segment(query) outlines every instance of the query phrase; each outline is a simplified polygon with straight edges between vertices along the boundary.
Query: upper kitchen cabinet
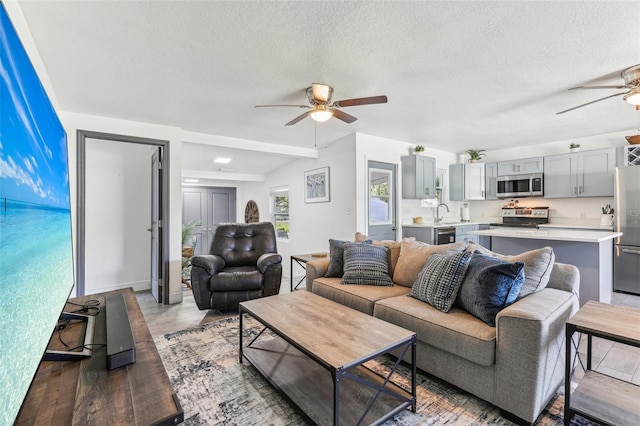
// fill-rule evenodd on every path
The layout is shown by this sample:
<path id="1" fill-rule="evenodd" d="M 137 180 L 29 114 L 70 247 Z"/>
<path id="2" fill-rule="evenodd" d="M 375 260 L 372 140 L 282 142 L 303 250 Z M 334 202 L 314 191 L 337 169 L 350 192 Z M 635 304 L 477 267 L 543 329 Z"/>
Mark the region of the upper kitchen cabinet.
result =
<path id="1" fill-rule="evenodd" d="M 550 198 L 609 196 L 614 196 L 614 180 L 616 155 L 615 148 L 606 148 L 575 153 L 555 155 L 544 157 L 544 198 Z"/>
<path id="2" fill-rule="evenodd" d="M 494 162 L 490 163 L 485 163 L 485 200 L 493 200 L 497 199 L 497 178 L 498 174 L 497 171 L 498 163 Z"/>
<path id="3" fill-rule="evenodd" d="M 435 159 L 431 157 L 417 155 L 401 156 L 402 174 L 402 198 L 407 199 L 419 199 L 436 198 L 435 177 Z"/>
<path id="4" fill-rule="evenodd" d="M 523 174 L 542 173 L 544 169 L 544 157 L 532 157 L 534 158 L 519 159 L 515 160 L 501 161 L 497 163 L 497 170 L 498 176 L 505 176 Z"/>
<path id="5" fill-rule="evenodd" d="M 451 164 L 449 171 L 450 186 L 449 191 L 449 197 L 451 201 L 472 200 L 485 200 L 485 163 L 465 163 L 463 164 Z"/>

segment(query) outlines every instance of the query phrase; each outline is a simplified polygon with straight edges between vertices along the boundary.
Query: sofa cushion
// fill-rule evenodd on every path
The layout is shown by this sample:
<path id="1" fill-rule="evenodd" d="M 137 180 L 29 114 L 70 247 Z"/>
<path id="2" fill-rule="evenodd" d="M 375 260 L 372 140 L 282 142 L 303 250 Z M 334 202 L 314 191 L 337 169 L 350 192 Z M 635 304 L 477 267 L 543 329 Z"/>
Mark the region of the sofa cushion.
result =
<path id="1" fill-rule="evenodd" d="M 395 286 L 391 287 L 387 286 L 353 285 L 342 285 L 340 278 L 318 278 L 313 281 L 312 292 L 341 304 L 365 313 L 369 315 L 373 315 L 374 305 L 377 301 L 391 297 L 408 294 L 409 289 L 401 286 Z"/>
<path id="2" fill-rule="evenodd" d="M 472 254 L 467 251 L 449 255 L 437 253 L 431 255 L 418 275 L 417 279 L 413 285 L 409 295 L 415 298 L 428 303 L 443 312 L 448 312 L 451 308 L 454 302 L 468 266 L 468 261 Z"/>
<path id="3" fill-rule="evenodd" d="M 400 255 L 394 272 L 393 279 L 394 283 L 402 286 L 411 287 L 416 280 L 419 273 L 429 257 L 434 253 L 453 254 L 467 249 L 468 243 L 464 241 L 442 245 L 431 245 L 417 241 L 403 240 L 401 243 Z"/>
<path id="4" fill-rule="evenodd" d="M 344 245 L 344 273 L 342 277 L 342 284 L 359 284 L 389 286 L 394 286 L 388 272 L 388 256 L 389 248 L 382 246 L 374 246 L 365 242 L 346 242 Z"/>
<path id="5" fill-rule="evenodd" d="M 393 277 L 395 269 L 400 253 L 401 245 L 401 241 L 389 240 L 373 240 L 369 237 L 357 231 L 355 235 L 354 241 L 358 242 L 371 241 L 373 245 L 380 246 L 386 246 L 389 250 L 389 275 Z M 415 241 L 415 238 L 411 237 L 405 239 L 408 240 Z"/>
<path id="6" fill-rule="evenodd" d="M 329 241 L 330 248 L 329 253 L 329 262 L 326 273 L 325 272 L 325 277 L 342 277 L 343 273 L 343 268 L 344 262 L 343 258 L 344 252 L 344 244 L 346 241 L 331 239 Z"/>
<path id="7" fill-rule="evenodd" d="M 490 366 L 495 364 L 496 350 L 496 328 L 490 326 L 463 310 L 454 306 L 448 313 L 443 313 L 430 305 L 417 299 L 405 296 L 398 296 L 379 300 L 375 305 L 373 315 L 378 318 L 416 332 L 417 339 L 425 343 L 483 366 Z"/>
<path id="8" fill-rule="evenodd" d="M 479 251 L 475 251 L 470 259 L 466 274 L 456 300 L 457 305 L 493 327 L 495 326 L 495 319 L 498 312 L 515 301 L 524 281 L 524 262 L 511 262 L 491 256 L 485 255 Z"/>
<path id="9" fill-rule="evenodd" d="M 552 248 L 547 246 L 542 248 L 529 251 L 516 255 L 504 255 L 493 252 L 479 245 L 472 242 L 467 250 L 472 251 L 478 250 L 484 254 L 489 255 L 512 262 L 523 262 L 525 265 L 525 280 L 516 301 L 532 293 L 544 289 L 548 284 L 555 260 L 555 256 Z"/>

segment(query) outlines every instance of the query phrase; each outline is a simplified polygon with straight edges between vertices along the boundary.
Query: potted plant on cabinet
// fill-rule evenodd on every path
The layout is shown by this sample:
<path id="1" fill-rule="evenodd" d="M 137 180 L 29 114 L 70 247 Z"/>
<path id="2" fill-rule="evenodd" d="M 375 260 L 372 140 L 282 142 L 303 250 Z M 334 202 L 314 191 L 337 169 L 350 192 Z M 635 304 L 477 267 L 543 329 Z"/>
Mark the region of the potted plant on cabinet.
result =
<path id="1" fill-rule="evenodd" d="M 416 145 L 413 150 L 414 154 L 417 155 L 423 155 L 421 154 L 425 151 L 425 147 L 422 145 Z"/>
<path id="2" fill-rule="evenodd" d="M 575 152 L 579 152 L 580 150 L 580 144 L 575 143 L 571 143 L 570 146 L 570 152 L 574 153 Z"/>
<path id="3" fill-rule="evenodd" d="M 470 158 L 469 162 L 474 163 L 486 156 L 485 151 L 486 150 L 477 150 L 471 149 L 466 151 L 468 155 L 469 153 Z"/>

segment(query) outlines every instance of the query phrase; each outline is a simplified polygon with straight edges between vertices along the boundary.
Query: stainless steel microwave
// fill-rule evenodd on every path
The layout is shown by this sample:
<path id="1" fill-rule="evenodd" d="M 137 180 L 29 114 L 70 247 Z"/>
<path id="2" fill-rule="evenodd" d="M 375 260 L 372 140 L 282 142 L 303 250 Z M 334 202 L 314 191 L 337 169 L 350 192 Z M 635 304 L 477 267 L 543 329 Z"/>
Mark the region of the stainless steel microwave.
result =
<path id="1" fill-rule="evenodd" d="M 533 174 L 504 176 L 497 176 L 497 198 L 543 196 L 543 173 L 537 173 Z"/>

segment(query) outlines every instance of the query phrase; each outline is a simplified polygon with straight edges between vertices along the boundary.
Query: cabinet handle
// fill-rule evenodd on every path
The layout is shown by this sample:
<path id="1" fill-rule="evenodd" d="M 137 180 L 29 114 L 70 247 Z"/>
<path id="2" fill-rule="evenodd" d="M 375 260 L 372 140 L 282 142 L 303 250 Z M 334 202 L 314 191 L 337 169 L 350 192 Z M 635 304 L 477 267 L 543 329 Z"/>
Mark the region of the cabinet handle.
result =
<path id="1" fill-rule="evenodd" d="M 640 251 L 638 250 L 626 249 L 622 249 L 623 254 L 624 253 L 640 255 Z"/>
<path id="2" fill-rule="evenodd" d="M 429 187 L 425 188 L 425 194 L 428 195 L 429 195 L 429 188 L 427 188 Z"/>
<path id="3" fill-rule="evenodd" d="M 579 187 L 578 185 L 578 192 L 579 194 L 583 192 L 581 184 Z"/>

